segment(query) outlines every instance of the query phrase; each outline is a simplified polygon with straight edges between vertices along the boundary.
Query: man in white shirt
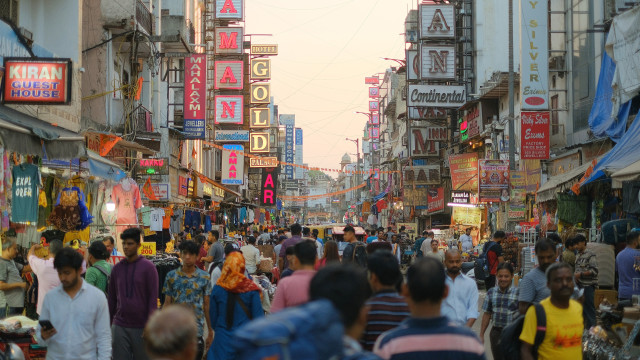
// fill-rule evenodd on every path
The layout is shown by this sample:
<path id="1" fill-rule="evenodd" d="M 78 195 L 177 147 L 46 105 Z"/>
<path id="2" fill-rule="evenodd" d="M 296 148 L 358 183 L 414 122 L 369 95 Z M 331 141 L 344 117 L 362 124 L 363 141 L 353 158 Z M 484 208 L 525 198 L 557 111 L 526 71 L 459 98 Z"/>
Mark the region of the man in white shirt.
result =
<path id="1" fill-rule="evenodd" d="M 64 248 L 57 253 L 54 259 L 54 266 L 58 273 L 61 285 L 48 292 L 44 299 L 40 320 L 50 320 L 52 328 L 44 328 L 39 324 L 36 331 L 36 337 L 39 344 L 47 347 L 47 359 L 110 360 L 112 355 L 110 322 L 107 300 L 102 291 L 84 281 L 81 277 L 83 258 L 78 252 L 70 248 Z"/>
<path id="2" fill-rule="evenodd" d="M 54 267 L 54 257 L 63 247 L 62 241 L 58 240 L 52 240 L 49 244 L 49 255 L 43 259 L 35 255 L 36 251 L 42 248 L 42 245 L 38 244 L 33 245 L 29 251 L 27 258 L 32 270 L 37 277 L 38 281 L 38 295 L 36 313 L 41 314 L 43 302 L 46 295 L 49 291 L 60 285 L 60 280 L 57 272 Z"/>
<path id="3" fill-rule="evenodd" d="M 461 273 L 461 253 L 456 249 L 450 249 L 445 254 L 445 258 L 446 276 L 445 281 L 449 290 L 448 295 L 441 304 L 441 311 L 442 315 L 447 317 L 450 321 L 462 326 L 472 327 L 476 320 L 479 314 L 478 307 L 478 299 L 479 295 L 477 286 L 474 280 Z"/>
<path id="4" fill-rule="evenodd" d="M 473 241 L 471 235 L 471 228 L 467 228 L 464 234 L 460 236 L 461 249 L 463 253 L 464 252 L 470 253 L 473 249 Z"/>
<path id="5" fill-rule="evenodd" d="M 123 256 L 116 248 L 114 238 L 110 236 L 106 236 L 103 240 L 104 245 L 106 246 L 110 256 Z"/>
<path id="6" fill-rule="evenodd" d="M 260 252 L 255 246 L 256 238 L 250 235 L 247 239 L 247 245 L 240 248 L 240 252 L 241 251 L 245 259 L 245 268 L 249 274 L 255 274 L 257 268 L 260 263 Z"/>

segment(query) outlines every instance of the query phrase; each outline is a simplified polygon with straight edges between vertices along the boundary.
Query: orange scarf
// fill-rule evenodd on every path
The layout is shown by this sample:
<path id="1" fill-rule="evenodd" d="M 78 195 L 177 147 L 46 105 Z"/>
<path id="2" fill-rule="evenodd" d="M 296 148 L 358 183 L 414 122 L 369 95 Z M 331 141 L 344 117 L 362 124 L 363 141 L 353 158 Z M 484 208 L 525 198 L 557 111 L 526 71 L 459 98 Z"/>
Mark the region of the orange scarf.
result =
<path id="1" fill-rule="evenodd" d="M 244 293 L 256 290 L 260 291 L 260 288 L 252 281 L 245 276 L 245 261 L 243 255 L 239 252 L 232 252 L 227 257 L 224 263 L 220 277 L 216 284 L 228 291 L 235 293 Z"/>

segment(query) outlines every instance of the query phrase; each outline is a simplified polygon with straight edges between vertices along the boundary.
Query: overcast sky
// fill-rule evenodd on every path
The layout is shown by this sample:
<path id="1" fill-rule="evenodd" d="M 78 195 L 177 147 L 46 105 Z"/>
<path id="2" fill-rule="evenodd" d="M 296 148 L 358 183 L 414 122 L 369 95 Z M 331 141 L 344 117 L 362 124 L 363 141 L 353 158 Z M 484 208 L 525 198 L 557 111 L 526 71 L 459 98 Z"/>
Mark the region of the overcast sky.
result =
<path id="1" fill-rule="evenodd" d="M 409 9 L 416 7 L 417 0 L 326 0 L 321 2 L 306 0 L 245 0 L 246 17 L 245 22 L 246 34 L 269 34 L 273 36 L 252 36 L 252 43 L 278 43 L 279 55 L 272 58 L 272 71 L 271 90 L 281 114 L 296 114 L 296 126 L 304 129 L 304 162 L 311 166 L 338 168 L 342 155 L 347 151 L 355 161 L 356 145 L 344 139 L 360 137 L 367 119 L 364 115 L 354 114 L 354 111 L 368 112 L 368 86 L 364 84 L 364 78 L 382 72 L 390 66 L 396 66 L 396 62 L 381 60 L 382 57 L 403 59 L 405 46 L 403 34 L 405 17 Z"/>

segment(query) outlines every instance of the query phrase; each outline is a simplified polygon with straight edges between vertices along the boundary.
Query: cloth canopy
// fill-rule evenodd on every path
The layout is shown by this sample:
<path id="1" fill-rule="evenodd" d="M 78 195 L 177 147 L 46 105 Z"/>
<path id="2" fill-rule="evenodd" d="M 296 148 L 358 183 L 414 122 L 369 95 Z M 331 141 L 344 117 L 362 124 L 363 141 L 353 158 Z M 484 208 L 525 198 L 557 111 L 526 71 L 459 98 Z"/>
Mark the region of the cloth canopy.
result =
<path id="1" fill-rule="evenodd" d="M 626 167 L 611 174 L 612 183 L 612 187 L 617 189 L 618 188 L 622 188 L 623 184 L 622 183 L 626 181 L 631 181 L 636 180 L 640 178 L 640 160 L 639 160 Z"/>
<path id="2" fill-rule="evenodd" d="M 543 202 L 555 199 L 557 193 L 562 191 L 563 185 L 567 184 L 571 181 L 580 177 L 586 172 L 591 165 L 591 161 L 584 164 L 559 175 L 551 177 L 550 179 L 541 186 L 537 192 L 537 198 L 538 202 Z"/>

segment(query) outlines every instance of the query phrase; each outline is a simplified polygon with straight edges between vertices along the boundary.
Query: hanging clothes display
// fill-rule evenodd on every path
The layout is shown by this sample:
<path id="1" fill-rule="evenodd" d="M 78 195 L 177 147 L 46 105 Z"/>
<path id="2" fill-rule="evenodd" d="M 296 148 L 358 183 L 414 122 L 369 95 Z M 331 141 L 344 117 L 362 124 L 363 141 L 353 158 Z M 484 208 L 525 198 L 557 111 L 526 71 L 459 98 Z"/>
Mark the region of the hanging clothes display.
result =
<path id="1" fill-rule="evenodd" d="M 174 209 L 173 211 L 173 215 L 171 215 L 170 225 L 170 229 L 171 233 L 175 234 L 179 234 L 182 230 L 184 214 L 184 211 L 181 209 Z"/>
<path id="2" fill-rule="evenodd" d="M 122 179 L 119 184 L 113 187 L 112 192 L 112 201 L 116 204 L 117 216 L 116 222 L 118 233 L 120 233 L 126 229 L 132 227 L 137 226 L 138 220 L 135 211 L 143 206 L 138 185 L 131 179 Z"/>
<path id="3" fill-rule="evenodd" d="M 163 222 L 164 210 L 162 209 L 156 208 L 151 209 L 149 216 L 150 218 L 150 230 L 155 231 L 161 232 L 163 228 Z"/>
<path id="4" fill-rule="evenodd" d="M 164 211 L 163 221 L 162 226 L 163 229 L 170 229 L 171 225 L 171 218 L 173 214 L 173 210 L 171 207 L 167 207 L 163 209 Z"/>
<path id="5" fill-rule="evenodd" d="M 38 214 L 38 197 L 39 195 L 38 188 L 41 184 L 40 174 L 38 167 L 32 164 L 24 163 L 12 168 L 13 183 L 11 221 L 23 223 L 36 223 Z"/>
<path id="6" fill-rule="evenodd" d="M 48 219 L 48 223 L 54 226 L 58 229 L 65 232 L 72 231 L 79 229 L 83 223 L 80 212 L 80 208 L 78 204 L 80 200 L 79 196 L 79 192 L 73 189 L 65 188 L 58 194 L 58 198 L 54 209 Z"/>

